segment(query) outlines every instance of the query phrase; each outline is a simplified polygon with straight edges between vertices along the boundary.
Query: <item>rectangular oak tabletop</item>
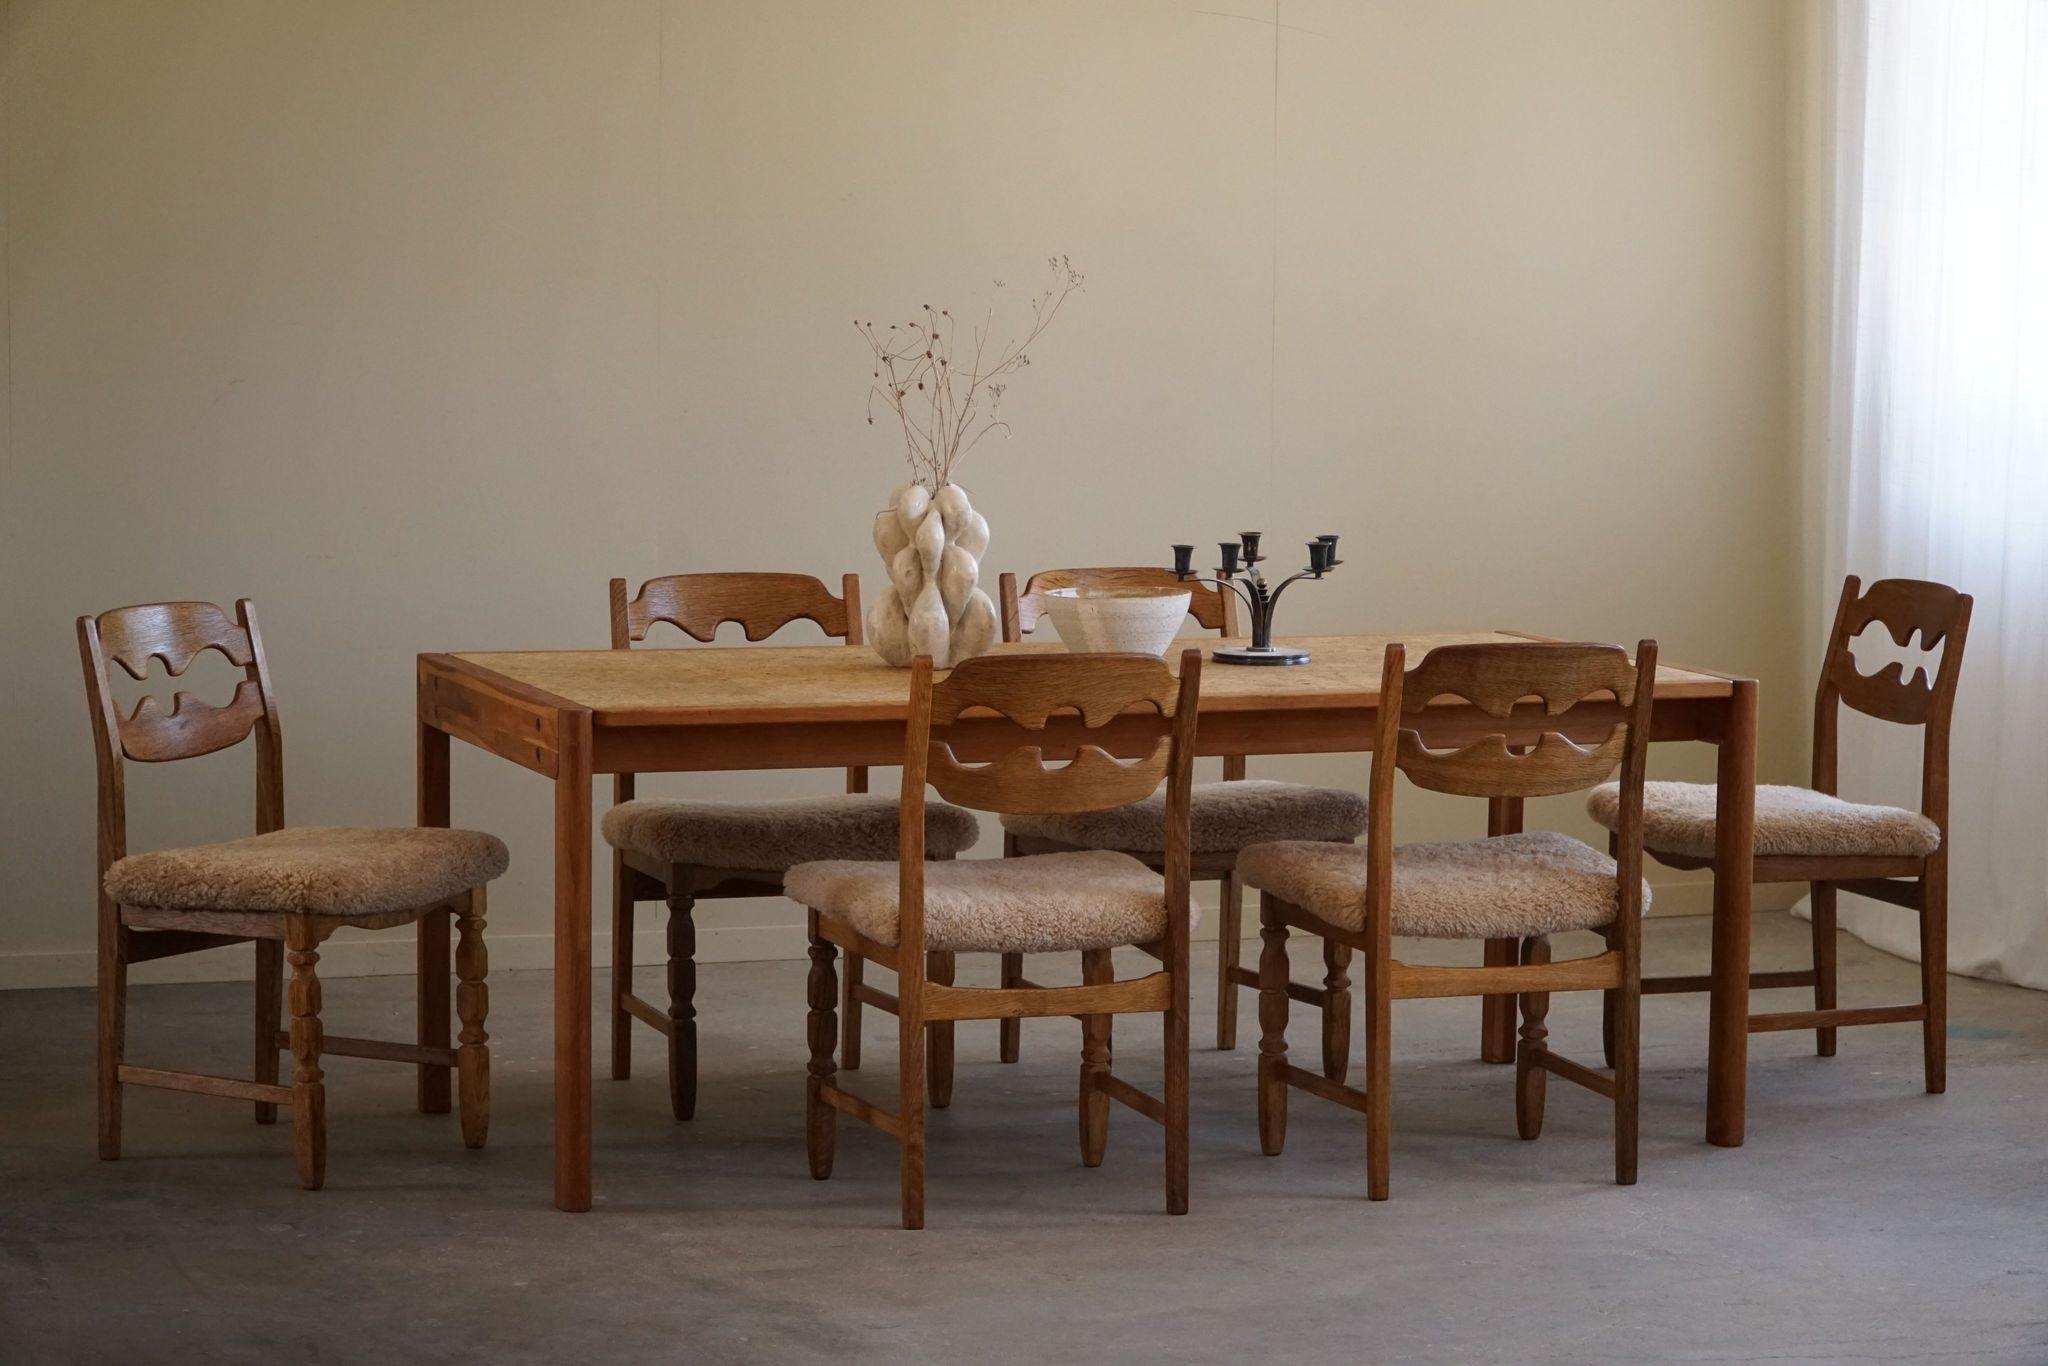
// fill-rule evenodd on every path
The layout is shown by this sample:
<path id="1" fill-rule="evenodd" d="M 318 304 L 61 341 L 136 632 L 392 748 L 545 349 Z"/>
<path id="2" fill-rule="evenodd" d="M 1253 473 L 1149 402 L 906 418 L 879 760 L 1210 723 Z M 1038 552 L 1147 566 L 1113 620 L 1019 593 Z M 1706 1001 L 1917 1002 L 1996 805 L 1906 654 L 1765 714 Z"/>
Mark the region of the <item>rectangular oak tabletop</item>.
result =
<path id="1" fill-rule="evenodd" d="M 907 706 L 907 673 L 886 664 L 869 649 L 819 645 L 515 652 L 463 652 L 453 658 L 591 712 L 593 725 L 604 727 L 719 725 L 754 722 L 901 720 Z M 1285 643 L 1309 649 L 1313 659 L 1300 666 L 1211 666 L 1203 672 L 1201 706 L 1205 712 L 1372 707 L 1377 703 L 1384 649 L 1391 643 L 1405 642 L 1411 667 L 1429 650 L 1441 645 L 1529 639 L 1497 631 L 1290 637 Z M 1662 700 L 1726 697 L 1729 679 L 1676 667 L 1659 667 L 1656 696 Z M 1059 651 L 1057 643 L 996 644 L 991 653 Z M 1191 637 L 1177 642 L 1167 661 L 1176 665 L 1181 648 L 1243 642 Z"/>

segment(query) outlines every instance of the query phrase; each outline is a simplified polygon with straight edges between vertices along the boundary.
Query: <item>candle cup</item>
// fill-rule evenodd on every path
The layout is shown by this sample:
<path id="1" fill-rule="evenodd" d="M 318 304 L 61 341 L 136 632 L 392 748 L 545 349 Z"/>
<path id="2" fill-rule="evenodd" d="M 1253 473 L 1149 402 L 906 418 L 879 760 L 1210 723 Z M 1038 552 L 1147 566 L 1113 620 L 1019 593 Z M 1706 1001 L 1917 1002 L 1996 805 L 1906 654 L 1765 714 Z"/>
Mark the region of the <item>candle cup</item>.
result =
<path id="1" fill-rule="evenodd" d="M 1220 542 L 1219 547 L 1222 561 L 1220 570 L 1223 574 L 1228 575 L 1237 571 L 1240 551 L 1240 546 L 1234 542 Z"/>
<path id="2" fill-rule="evenodd" d="M 1240 533 L 1244 561 L 1248 564 L 1257 563 L 1261 558 L 1260 549 L 1261 531 L 1246 531 Z"/>
<path id="3" fill-rule="evenodd" d="M 1310 572 L 1319 575 L 1327 571 L 1330 566 L 1334 546 L 1327 540 L 1318 539 L 1307 543 Z"/>
<path id="4" fill-rule="evenodd" d="M 1191 574 L 1194 546 L 1190 544 L 1174 544 L 1172 547 L 1174 562 L 1173 566 L 1176 577 L 1184 578 Z"/>

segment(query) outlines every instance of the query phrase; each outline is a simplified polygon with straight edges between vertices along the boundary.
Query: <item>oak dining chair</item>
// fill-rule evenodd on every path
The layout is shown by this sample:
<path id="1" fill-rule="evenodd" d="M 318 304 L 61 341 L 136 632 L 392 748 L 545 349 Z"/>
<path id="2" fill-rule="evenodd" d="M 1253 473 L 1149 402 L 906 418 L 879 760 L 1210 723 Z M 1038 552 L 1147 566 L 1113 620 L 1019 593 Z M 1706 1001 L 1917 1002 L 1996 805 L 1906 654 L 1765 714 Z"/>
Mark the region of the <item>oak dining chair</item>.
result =
<path id="1" fill-rule="evenodd" d="M 1238 990 L 1256 986 L 1256 975 L 1241 966 L 1242 890 L 1236 862 L 1241 848 L 1275 839 L 1307 839 L 1350 843 L 1366 830 L 1366 801 L 1351 791 L 1246 777 L 1246 760 L 1242 755 L 1223 758 L 1223 781 L 1198 783 L 1191 789 L 1190 812 L 1192 877 L 1219 883 L 1216 1042 L 1221 1051 L 1236 1048 Z M 1136 566 L 1052 569 L 1032 574 L 1020 593 L 1014 573 L 999 578 L 1003 640 L 1018 641 L 1034 631 L 1045 613 L 1045 593 L 1060 587 L 1184 588 L 1190 592 L 1189 614 L 1198 625 L 1225 638 L 1237 634 L 1236 597 L 1208 584 L 1183 582 L 1169 568 Z M 1127 853 L 1156 868 L 1162 866 L 1162 796 L 1156 793 L 1115 811 L 1075 813 L 1006 813 L 1001 817 L 1007 854 L 1103 849 Z M 1324 986 L 1296 988 L 1297 997 L 1323 1007 L 1325 1075 L 1341 1081 L 1349 1051 L 1348 953 L 1333 945 Z M 1019 1055 L 1020 1021 L 1007 1019 L 1000 1027 L 1000 1058 L 1014 1063 Z M 1005 983 L 1024 984 L 1023 955 L 1005 954 L 1000 965 Z"/>
<path id="2" fill-rule="evenodd" d="M 1119 1101 L 1165 1127 L 1167 1210 L 1184 1214 L 1188 1201 L 1188 953 L 1193 908 L 1189 893 L 1189 794 L 1201 660 L 1193 650 L 1182 655 L 1178 680 L 1162 659 L 1135 655 L 1011 655 L 970 658 L 935 685 L 928 656 L 913 661 L 903 772 L 901 853 L 893 865 L 841 860 L 798 865 L 786 877 L 786 892 L 809 909 L 807 1144 L 813 1178 L 831 1176 L 840 1112 L 880 1129 L 899 1141 L 902 1225 L 924 1226 L 926 1022 L 1078 1015 L 1084 1025 L 1078 1091 L 1082 1163 L 1099 1166 L 1106 1148 L 1109 1101 Z M 1071 812 L 1112 808 L 1148 795 L 1163 785 L 1163 873 L 1128 855 L 1110 851 L 1077 851 L 992 859 L 926 862 L 926 786 L 948 801 L 980 811 Z M 899 1047 L 898 1110 L 890 1112 L 841 1088 L 837 1083 L 834 960 L 838 950 L 894 969 Z M 1079 952 L 1083 981 L 1079 986 L 959 987 L 926 972 L 931 953 Z M 1164 1096 L 1144 1093 L 1110 1070 L 1112 1016 L 1137 1012 L 1164 1013 Z M 1125 739 L 1150 751 L 1129 762 L 1112 759 L 1087 733 L 1116 719 Z M 1161 970 L 1117 981 L 1112 949 L 1133 946 L 1161 962 Z"/>
<path id="3" fill-rule="evenodd" d="M 487 885 L 508 866 L 505 845 L 485 833 L 445 828 L 286 827 L 280 721 L 255 610 L 245 598 L 232 619 L 214 603 L 184 601 L 131 606 L 77 619 L 98 769 L 98 1151 L 103 1160 L 121 1156 L 124 1086 L 136 1085 L 253 1101 L 257 1123 L 274 1123 L 278 1104 L 291 1106 L 297 1175 L 306 1190 L 321 1188 L 326 1164 L 324 1056 L 341 1055 L 418 1065 L 421 1111 L 446 1112 L 449 1070 L 458 1076 L 461 1136 L 468 1147 L 482 1148 L 487 1136 L 489 1100 L 485 926 Z M 256 946 L 253 1080 L 129 1064 L 126 1060 L 127 971 L 131 964 L 253 940 Z M 455 1006 L 462 1025 L 456 1047 L 448 1047 L 448 982 L 420 974 L 418 1043 L 326 1036 L 321 1019 L 320 944 L 337 931 L 419 924 L 423 961 L 445 960 L 451 913 L 457 933 Z M 126 764 L 165 764 L 226 750 L 253 736 L 255 743 L 255 835 L 226 842 L 129 853 Z M 230 700 L 220 707 L 178 691 L 168 711 L 147 694 L 125 716 L 116 704 L 108 662 L 142 682 L 154 659 L 175 679 L 210 649 L 243 672 Z M 288 1047 L 295 1065 L 291 1085 L 279 1084 L 279 1051 Z M 281 993 L 284 963 L 290 968 L 288 1028 L 282 1028 Z"/>
<path id="4" fill-rule="evenodd" d="M 1834 1056 L 1839 1026 L 1918 1021 L 1922 1027 L 1924 1084 L 1930 1094 L 1945 1091 L 1949 734 L 1973 599 L 1943 584 L 1907 579 L 1879 580 L 1863 591 L 1857 576 L 1845 582 L 1822 664 L 1815 702 L 1810 787 L 1759 785 L 1755 790 L 1753 883 L 1806 882 L 1811 887 L 1811 969 L 1751 973 L 1752 988 L 1812 986 L 1813 1010 L 1755 1014 L 1747 1021 L 1750 1033 L 1814 1029 L 1818 1054 Z M 1905 908 L 1919 915 L 1922 999 L 1907 1005 L 1851 1007 L 1837 1006 L 1836 914 L 1838 894 L 1845 891 Z M 1844 707 L 1877 720 L 1922 730 L 1920 810 L 1848 802 L 1838 795 L 1839 712 Z M 1643 841 L 1650 857 L 1679 869 L 1715 868 L 1715 786 L 1655 781 L 1644 789 Z M 1903 661 L 1866 675 L 1857 668 L 1853 641 L 1871 625 L 1881 626 L 1901 648 L 1918 636 L 1922 653 L 1942 652 L 1931 679 L 1922 663 L 1908 680 Z M 1588 799 L 1589 814 L 1611 830 L 1619 826 L 1618 795 L 1605 786 Z M 1646 978 L 1642 989 L 1651 994 L 1706 990 L 1704 977 Z"/>
<path id="5" fill-rule="evenodd" d="M 1533 1140 L 1542 1132 L 1547 1074 L 1559 1075 L 1613 1101 L 1616 1181 L 1627 1186 L 1637 1179 L 1640 923 L 1650 892 L 1640 876 L 1643 775 L 1655 674 L 1656 643 L 1643 641 L 1633 662 L 1621 647 L 1558 642 L 1439 646 L 1410 671 L 1399 643 L 1386 649 L 1371 769 L 1371 822 L 1363 847 L 1286 841 L 1246 849 L 1239 864 L 1247 884 L 1261 891 L 1259 1130 L 1263 1151 L 1277 1156 L 1285 1143 L 1288 1088 L 1299 1088 L 1367 1115 L 1368 1198 L 1387 1199 L 1390 1175 L 1392 1003 L 1403 998 L 1518 994 L 1522 1021 L 1516 1052 L 1516 1117 L 1520 1137 Z M 1613 856 L 1559 833 L 1540 832 L 1397 846 L 1392 842 L 1396 774 L 1429 791 L 1499 800 L 1582 792 L 1605 780 L 1619 766 L 1620 850 Z M 1366 1085 L 1361 1091 L 1287 1062 L 1288 936 L 1293 928 L 1358 951 L 1365 959 Z M 1551 992 L 1577 990 L 1613 992 L 1614 1058 L 1611 1072 L 1597 1071 L 1552 1051 L 1545 1022 Z M 1408 965 L 1391 955 L 1393 935 L 1441 939 L 1518 941 L 1517 963 L 1472 967 Z M 1503 725 L 1453 750 L 1428 750 L 1412 720 L 1445 696 L 1462 699 Z M 1547 728 L 1579 705 L 1599 705 L 1615 718 L 1602 740 L 1584 747 Z M 1549 936 L 1573 930 L 1600 931 L 1607 945 L 1598 953 L 1553 963 Z M 1525 734 L 1534 724 L 1547 727 L 1531 745 Z"/>
<path id="6" fill-rule="evenodd" d="M 697 1097 L 696 952 L 695 904 L 704 899 L 781 897 L 783 874 L 795 864 L 822 859 L 894 859 L 898 848 L 898 804 L 892 796 L 869 795 L 866 767 L 845 770 L 845 795 L 748 802 L 636 797 L 633 774 L 614 777 L 614 804 L 602 820 L 602 835 L 613 850 L 612 972 L 610 989 L 612 1077 L 630 1077 L 632 1021 L 638 1018 L 668 1040 L 668 1080 L 672 1113 L 680 1121 L 693 1117 Z M 611 646 L 622 651 L 643 643 L 653 625 L 669 623 L 695 642 L 711 643 L 722 624 L 737 623 L 749 642 L 761 642 L 801 619 L 854 648 L 862 645 L 859 579 L 847 574 L 837 597 L 817 578 L 791 573 L 730 572 L 671 575 L 648 580 L 630 599 L 624 578 L 609 582 Z M 666 901 L 666 1007 L 632 993 L 635 904 L 649 899 Z M 972 846 L 980 832 L 971 813 L 935 802 L 926 811 L 925 846 L 930 857 L 947 858 Z M 848 962 L 849 1002 L 862 990 L 859 964 Z M 849 1009 L 848 1054 L 858 1059 L 857 1016 Z"/>

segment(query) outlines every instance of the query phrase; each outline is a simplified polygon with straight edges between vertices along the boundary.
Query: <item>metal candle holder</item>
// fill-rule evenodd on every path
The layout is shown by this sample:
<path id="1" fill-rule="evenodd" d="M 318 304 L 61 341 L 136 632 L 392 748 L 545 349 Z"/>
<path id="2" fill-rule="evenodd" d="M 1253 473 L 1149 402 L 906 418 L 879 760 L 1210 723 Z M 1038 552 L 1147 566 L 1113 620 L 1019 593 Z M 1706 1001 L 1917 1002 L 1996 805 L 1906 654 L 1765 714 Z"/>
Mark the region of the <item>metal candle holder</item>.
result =
<path id="1" fill-rule="evenodd" d="M 1309 663 L 1309 651 L 1291 647 L 1275 647 L 1272 643 L 1272 617 L 1278 599 L 1288 586 L 1304 578 L 1319 579 L 1343 562 L 1336 558 L 1338 535 L 1326 533 L 1307 543 L 1308 567 L 1271 586 L 1258 566 L 1265 558 L 1260 552 L 1261 532 L 1247 531 L 1235 542 L 1220 542 L 1221 563 L 1214 578 L 1199 577 L 1192 568 L 1193 545 L 1174 544 L 1174 573 L 1181 582 L 1206 583 L 1233 593 L 1244 603 L 1250 616 L 1252 643 L 1247 647 L 1217 647 L 1210 654 L 1219 663 L 1253 665 L 1294 665 Z"/>

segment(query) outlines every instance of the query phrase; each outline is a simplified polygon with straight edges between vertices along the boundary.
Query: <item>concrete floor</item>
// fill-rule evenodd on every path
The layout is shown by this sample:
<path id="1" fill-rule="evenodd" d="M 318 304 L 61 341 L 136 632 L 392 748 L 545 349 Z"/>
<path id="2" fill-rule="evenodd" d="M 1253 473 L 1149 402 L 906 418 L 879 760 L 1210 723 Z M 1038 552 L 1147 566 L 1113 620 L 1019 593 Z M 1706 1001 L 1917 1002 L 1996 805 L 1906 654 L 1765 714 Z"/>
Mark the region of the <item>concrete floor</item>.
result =
<path id="1" fill-rule="evenodd" d="M 597 1083 L 597 1209 L 572 1217 L 549 1208 L 549 976 L 508 973 L 494 980 L 495 1113 L 488 1151 L 463 1151 L 452 1118 L 413 1114 L 409 1069 L 340 1058 L 328 1068 L 332 1145 L 326 1191 L 295 1188 L 286 1126 L 256 1128 L 241 1103 L 131 1090 L 125 1161 L 93 1160 L 89 992 L 0 994 L 0 1362 L 826 1361 L 874 1351 L 893 1360 L 1521 1362 L 2048 1362 L 2048 996 L 1954 979 L 1949 1094 L 1922 1094 L 1917 1027 L 1845 1030 L 1840 1057 L 1821 1061 L 1803 1033 L 1752 1040 L 1749 1146 L 1719 1151 L 1702 1143 L 1704 1001 L 1666 996 L 1646 1003 L 1641 1185 L 1611 1186 L 1609 1110 L 1593 1096 L 1553 1079 L 1547 1133 L 1532 1144 L 1514 1136 L 1511 1071 L 1477 1063 L 1474 1003 L 1407 1002 L 1397 1010 L 1393 1200 L 1364 1201 L 1360 1118 L 1297 1093 L 1286 1155 L 1261 1156 L 1252 1115 L 1253 1026 L 1236 1054 L 1213 1052 L 1206 993 L 1197 997 L 1192 1213 L 1162 1214 L 1159 1131 L 1116 1106 L 1105 1166 L 1078 1166 L 1072 1098 L 1079 1029 L 1069 1021 L 1029 1023 L 1021 1065 L 996 1064 L 992 1025 L 963 1026 L 955 1104 L 932 1121 L 928 1229 L 898 1230 L 894 1146 L 845 1120 L 835 1178 L 812 1183 L 801 1150 L 802 965 L 714 965 L 703 972 L 704 1083 L 699 1119 L 680 1127 L 667 1118 L 655 1036 L 643 1030 L 632 1081 Z M 131 1012 L 132 1058 L 234 1072 L 244 1065 L 247 989 L 199 985 L 139 987 Z M 408 981 L 340 980 L 327 991 L 330 1029 L 401 1036 L 411 1020 Z M 1841 963 L 1849 1002 L 1909 999 L 1917 970 L 1844 938 Z M 1664 919 L 1649 923 L 1649 959 L 1659 970 L 1701 970 L 1707 923 Z M 1558 1046 L 1597 1062 L 1596 998 L 1559 998 L 1550 1017 Z M 1156 1025 L 1119 1026 L 1125 1073 L 1147 1087 L 1156 1080 Z M 1806 927 L 1775 915 L 1758 924 L 1759 961 L 1798 962 Z M 870 1013 L 868 1085 L 882 1098 L 893 1084 L 885 1018 Z M 1293 1047 L 1314 1054 L 1314 1019 L 1298 1007 Z"/>

